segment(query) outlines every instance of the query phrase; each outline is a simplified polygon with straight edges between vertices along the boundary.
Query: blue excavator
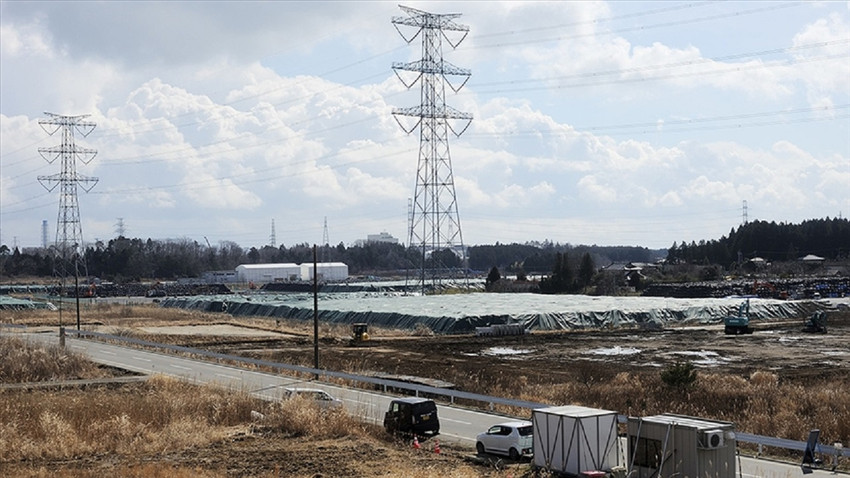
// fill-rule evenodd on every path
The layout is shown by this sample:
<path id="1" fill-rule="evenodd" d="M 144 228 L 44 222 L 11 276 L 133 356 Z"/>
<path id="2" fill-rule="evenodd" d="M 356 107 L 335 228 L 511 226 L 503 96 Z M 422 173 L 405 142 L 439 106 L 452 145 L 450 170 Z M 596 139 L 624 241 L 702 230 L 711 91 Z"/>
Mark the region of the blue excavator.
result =
<path id="1" fill-rule="evenodd" d="M 726 335 L 731 335 L 752 334 L 753 330 L 750 326 L 749 310 L 750 306 L 749 299 L 748 299 L 739 306 L 738 314 L 733 316 L 731 315 L 724 318 L 724 331 Z"/>

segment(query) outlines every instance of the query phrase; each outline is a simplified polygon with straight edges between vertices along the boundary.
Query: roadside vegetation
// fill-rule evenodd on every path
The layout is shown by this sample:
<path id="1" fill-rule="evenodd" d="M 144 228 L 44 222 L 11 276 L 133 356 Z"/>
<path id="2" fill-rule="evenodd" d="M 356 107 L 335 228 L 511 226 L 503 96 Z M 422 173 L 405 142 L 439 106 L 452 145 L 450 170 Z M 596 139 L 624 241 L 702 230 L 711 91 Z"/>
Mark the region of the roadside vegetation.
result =
<path id="1" fill-rule="evenodd" d="M 0 476 L 100 478 L 105 474 L 125 477 L 326 476 L 504 477 L 508 473 L 464 462 L 465 451 L 453 451 L 445 445 L 438 456 L 426 448 L 414 451 L 406 441 L 392 439 L 378 426 L 368 424 L 342 410 L 323 410 L 314 404 L 298 398 L 280 402 L 266 402 L 244 392 L 190 384 L 157 375 L 142 383 L 123 384 L 119 387 L 58 388 L 47 390 L 0 389 Z M 0 341 L 0 375 L 4 384 L 26 381 L 92 376 L 96 366 L 55 346 L 38 346 L 13 337 L 1 336 Z M 37 357 L 42 373 L 21 375 L 18 370 L 26 357 Z"/>
<path id="2" fill-rule="evenodd" d="M 105 372 L 79 354 L 70 353 L 59 347 L 45 347 L 37 343 L 32 343 L 16 337 L 0 336 L 0 384 L 7 383 L 17 383 L 105 377 Z"/>

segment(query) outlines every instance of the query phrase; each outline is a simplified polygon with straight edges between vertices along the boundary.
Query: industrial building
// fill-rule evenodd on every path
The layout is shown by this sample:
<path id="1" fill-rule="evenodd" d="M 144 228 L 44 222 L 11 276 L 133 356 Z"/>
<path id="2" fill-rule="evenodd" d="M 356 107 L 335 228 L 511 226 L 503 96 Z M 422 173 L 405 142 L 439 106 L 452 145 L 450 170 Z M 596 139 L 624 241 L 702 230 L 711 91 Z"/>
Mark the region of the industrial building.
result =
<path id="1" fill-rule="evenodd" d="M 297 281 L 301 280 L 301 267 L 293 263 L 274 263 L 270 264 L 244 264 L 236 267 L 236 272 L 240 282 L 252 282 L 256 284 L 275 282 Z"/>
<path id="2" fill-rule="evenodd" d="M 399 240 L 390 234 L 384 231 L 380 232 L 382 233 L 376 234 L 368 234 L 366 240 L 360 239 L 356 240 L 355 243 L 356 246 L 362 247 L 368 244 L 379 243 L 394 244 L 398 244 Z"/>
<path id="3" fill-rule="evenodd" d="M 649 478 L 664 476 L 731 478 L 736 477 L 736 442 L 733 423 L 724 422 L 671 414 L 663 414 L 649 417 L 629 417 L 628 422 L 628 456 L 630 464 L 629 476 L 635 478 Z"/>
<path id="4" fill-rule="evenodd" d="M 244 264 L 236 267 L 236 274 L 238 282 L 260 284 L 279 282 L 313 281 L 313 263 L 305 263 L 300 265 L 292 263 L 273 263 L 271 264 Z M 330 281 L 334 282 L 348 280 L 348 266 L 342 262 L 316 263 L 317 279 L 324 282 Z"/>
<path id="5" fill-rule="evenodd" d="M 348 276 L 348 266 L 341 262 L 329 262 L 327 263 L 316 263 L 316 270 L 318 281 L 323 282 L 329 281 L 334 282 L 347 280 Z M 314 268 L 312 263 L 304 263 L 300 265 L 301 271 L 301 281 L 312 281 Z"/>

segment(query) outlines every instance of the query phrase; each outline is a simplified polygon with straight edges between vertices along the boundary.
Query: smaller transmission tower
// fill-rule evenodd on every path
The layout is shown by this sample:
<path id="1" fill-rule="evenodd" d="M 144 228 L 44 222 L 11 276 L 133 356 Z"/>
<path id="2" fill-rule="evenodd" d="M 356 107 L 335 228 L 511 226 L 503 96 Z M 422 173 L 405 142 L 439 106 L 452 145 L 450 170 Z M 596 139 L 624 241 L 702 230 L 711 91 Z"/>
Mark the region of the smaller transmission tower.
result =
<path id="1" fill-rule="evenodd" d="M 115 225 L 115 229 L 116 237 L 126 237 L 126 227 L 124 222 L 124 218 L 117 218 L 117 221 Z"/>
<path id="2" fill-rule="evenodd" d="M 321 255 L 321 262 L 328 262 L 329 258 L 328 256 L 329 252 L 329 233 L 328 229 L 327 216 L 324 217 L 323 232 L 322 246 Z"/>
<path id="3" fill-rule="evenodd" d="M 273 218 L 271 221 L 270 246 L 273 248 L 276 248 L 276 238 L 275 225 L 275 221 Z"/>
<path id="4" fill-rule="evenodd" d="M 82 253 L 84 249 L 77 192 L 79 186 L 88 193 L 96 184 L 99 179 L 81 175 L 76 172 L 76 160 L 88 164 L 96 155 L 96 150 L 77 146 L 75 142 L 75 132 L 86 138 L 95 128 L 95 123 L 85 120 L 89 115 L 68 116 L 49 113 L 45 113 L 48 117 L 38 121 L 43 129 L 51 136 L 61 131 L 62 140 L 60 145 L 51 147 L 37 149 L 43 158 L 51 164 L 59 159 L 61 163 L 61 172 L 50 176 L 38 176 L 38 180 L 48 191 L 52 191 L 59 185 L 60 194 L 54 255 L 54 273 L 62 279 L 62 290 L 69 274 L 73 273 L 75 277 L 79 277 L 81 268 L 85 276 L 87 273 Z"/>
<path id="5" fill-rule="evenodd" d="M 434 290 L 439 288 L 442 278 L 453 280 L 465 275 L 466 262 L 449 148 L 449 132 L 459 137 L 471 123 L 473 115 L 454 109 L 446 104 L 446 86 L 456 93 L 465 85 L 471 75 L 470 70 L 454 66 L 443 58 L 443 39 L 454 49 L 466 38 L 470 27 L 454 22 L 461 14 L 434 14 L 403 6 L 399 6 L 408 16 L 393 17 L 392 22 L 403 39 L 410 45 L 418 36 L 421 41 L 421 59 L 407 63 L 393 63 L 392 67 L 398 77 L 407 88 L 411 88 L 418 82 L 420 86 L 420 106 L 393 109 L 392 113 L 406 133 L 412 133 L 418 126 L 420 135 L 420 145 L 413 206 L 409 219 L 409 247 L 418 248 L 420 265 L 418 282 L 424 295 L 428 282 Z M 398 116 L 414 117 L 417 122 L 410 128 L 405 128 Z M 411 82 L 406 81 L 398 71 L 416 73 L 415 79 Z M 398 26 L 415 28 L 413 35 L 406 36 Z M 455 32 L 461 37 L 453 42 L 446 32 Z M 454 128 L 450 122 L 458 122 L 463 128 Z M 450 78 L 459 78 L 458 85 L 453 84 Z"/>
<path id="6" fill-rule="evenodd" d="M 748 224 L 748 207 L 747 200 L 743 200 L 742 211 L 742 225 L 744 225 Z"/>
<path id="7" fill-rule="evenodd" d="M 47 249 L 49 244 L 48 243 L 48 221 L 43 219 L 42 224 L 42 248 Z"/>

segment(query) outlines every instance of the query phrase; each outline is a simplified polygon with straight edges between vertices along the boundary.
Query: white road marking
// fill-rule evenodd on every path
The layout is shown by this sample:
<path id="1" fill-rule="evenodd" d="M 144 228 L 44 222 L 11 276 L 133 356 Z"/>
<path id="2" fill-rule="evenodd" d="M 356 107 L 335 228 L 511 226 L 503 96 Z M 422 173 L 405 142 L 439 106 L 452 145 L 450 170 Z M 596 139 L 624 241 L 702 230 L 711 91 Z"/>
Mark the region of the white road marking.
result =
<path id="1" fill-rule="evenodd" d="M 214 374 L 217 376 L 224 377 L 237 380 L 241 377 L 239 377 L 227 374 L 218 373 Z"/>
<path id="2" fill-rule="evenodd" d="M 181 366 L 179 365 L 171 364 L 169 365 L 175 368 L 186 370 L 192 370 L 192 368 L 188 367 Z"/>
<path id="3" fill-rule="evenodd" d="M 132 359 L 144 361 L 149 362 L 153 362 L 151 361 L 153 360 L 144 358 L 133 356 L 131 356 Z"/>
<path id="4" fill-rule="evenodd" d="M 104 354 L 116 356 L 114 355 L 118 355 L 114 352 L 105 350 L 100 351 Z"/>

